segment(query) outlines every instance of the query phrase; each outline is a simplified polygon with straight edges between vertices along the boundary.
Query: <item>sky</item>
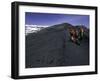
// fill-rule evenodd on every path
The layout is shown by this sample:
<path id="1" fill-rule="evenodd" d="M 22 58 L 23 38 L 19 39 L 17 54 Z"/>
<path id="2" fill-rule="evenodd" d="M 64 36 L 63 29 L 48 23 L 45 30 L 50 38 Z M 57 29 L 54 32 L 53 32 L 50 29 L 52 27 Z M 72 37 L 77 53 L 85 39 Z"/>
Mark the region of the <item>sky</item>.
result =
<path id="1" fill-rule="evenodd" d="M 71 24 L 75 26 L 76 25 L 83 25 L 87 27 L 88 29 L 89 27 L 89 15 L 80 15 L 66 14 L 58 14 L 44 13 L 38 13 L 30 12 L 26 12 L 25 15 L 25 25 L 40 25 L 47 26 L 51 26 L 56 24 L 67 23 Z"/>

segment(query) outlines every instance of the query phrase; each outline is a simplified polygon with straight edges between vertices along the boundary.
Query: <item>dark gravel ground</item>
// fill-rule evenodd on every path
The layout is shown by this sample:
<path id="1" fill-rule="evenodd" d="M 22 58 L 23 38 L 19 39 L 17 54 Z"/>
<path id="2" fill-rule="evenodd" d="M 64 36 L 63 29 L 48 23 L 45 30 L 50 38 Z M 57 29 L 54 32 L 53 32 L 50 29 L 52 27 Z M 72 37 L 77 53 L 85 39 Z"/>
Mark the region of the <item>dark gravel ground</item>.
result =
<path id="1" fill-rule="evenodd" d="M 68 24 L 63 23 L 65 24 L 56 25 L 52 27 L 48 28 L 42 30 L 37 33 L 33 33 L 26 36 L 26 57 L 25 55 L 26 61 L 26 68 L 43 67 L 48 67 L 65 66 L 71 66 L 88 65 L 89 63 L 89 31 L 84 33 L 86 34 L 85 35 L 82 41 L 80 41 L 80 45 L 78 45 L 74 43 L 69 40 L 70 39 L 69 36 L 68 27 L 72 26 Z"/>

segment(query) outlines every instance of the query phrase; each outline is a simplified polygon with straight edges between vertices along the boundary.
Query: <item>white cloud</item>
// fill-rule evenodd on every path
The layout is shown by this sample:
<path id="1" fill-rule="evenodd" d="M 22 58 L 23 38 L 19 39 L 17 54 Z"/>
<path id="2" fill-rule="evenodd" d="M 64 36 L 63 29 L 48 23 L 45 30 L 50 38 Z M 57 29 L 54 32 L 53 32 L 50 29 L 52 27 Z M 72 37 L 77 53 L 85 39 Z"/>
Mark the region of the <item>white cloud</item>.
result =
<path id="1" fill-rule="evenodd" d="M 40 25 L 25 25 L 25 34 L 28 35 L 30 33 L 34 33 L 32 32 L 37 33 L 35 32 L 39 31 L 44 28 L 49 27 L 50 26 Z"/>

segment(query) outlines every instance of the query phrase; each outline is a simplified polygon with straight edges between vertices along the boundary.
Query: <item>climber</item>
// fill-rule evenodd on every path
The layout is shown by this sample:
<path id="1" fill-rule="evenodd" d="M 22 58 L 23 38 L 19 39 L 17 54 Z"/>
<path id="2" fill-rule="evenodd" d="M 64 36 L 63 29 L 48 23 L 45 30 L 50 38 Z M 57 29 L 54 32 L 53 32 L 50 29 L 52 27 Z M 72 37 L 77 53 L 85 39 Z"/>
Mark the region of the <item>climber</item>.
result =
<path id="1" fill-rule="evenodd" d="M 84 33 L 84 29 L 82 28 L 80 28 L 78 35 L 78 40 L 82 41 L 81 40 L 83 39 Z"/>
<path id="2" fill-rule="evenodd" d="M 80 45 L 78 38 L 78 31 L 74 28 L 70 28 L 69 30 L 70 36 L 70 40 L 75 43 L 79 45 Z"/>

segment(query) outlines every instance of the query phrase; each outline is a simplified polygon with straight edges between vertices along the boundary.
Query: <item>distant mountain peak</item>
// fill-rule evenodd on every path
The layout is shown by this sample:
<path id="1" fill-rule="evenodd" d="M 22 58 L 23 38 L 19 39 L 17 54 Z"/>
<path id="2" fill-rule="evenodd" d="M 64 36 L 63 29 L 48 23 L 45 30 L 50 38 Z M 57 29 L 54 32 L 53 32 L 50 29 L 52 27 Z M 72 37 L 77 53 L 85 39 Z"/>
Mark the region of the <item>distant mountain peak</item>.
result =
<path id="1" fill-rule="evenodd" d="M 59 23 L 61 24 L 57 24 L 53 26 L 62 26 L 60 25 L 65 26 L 74 26 L 68 23 Z"/>

